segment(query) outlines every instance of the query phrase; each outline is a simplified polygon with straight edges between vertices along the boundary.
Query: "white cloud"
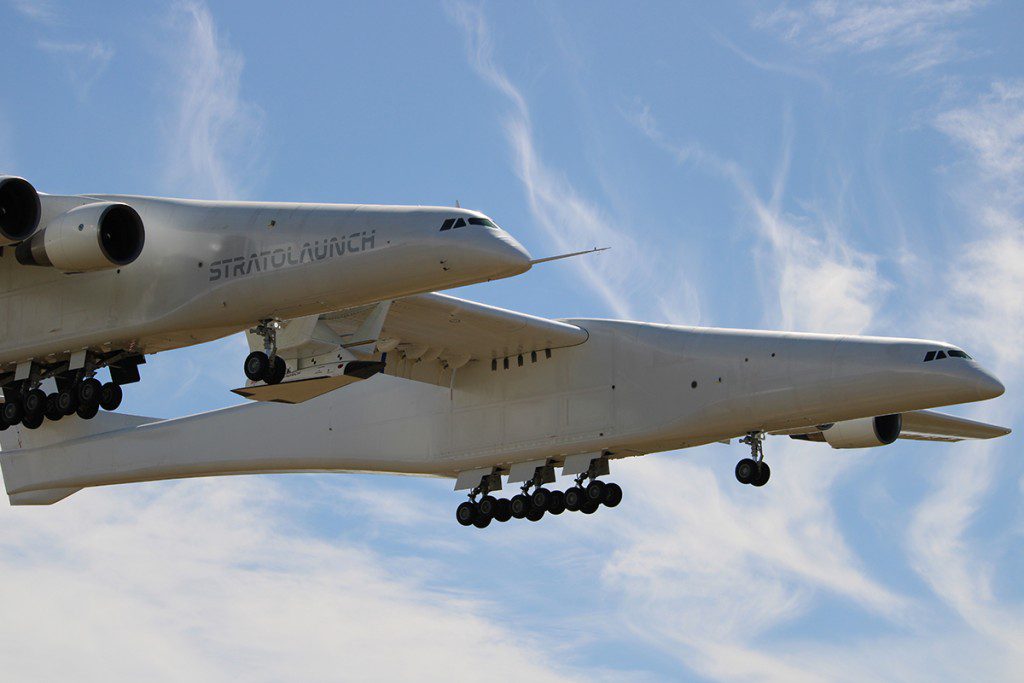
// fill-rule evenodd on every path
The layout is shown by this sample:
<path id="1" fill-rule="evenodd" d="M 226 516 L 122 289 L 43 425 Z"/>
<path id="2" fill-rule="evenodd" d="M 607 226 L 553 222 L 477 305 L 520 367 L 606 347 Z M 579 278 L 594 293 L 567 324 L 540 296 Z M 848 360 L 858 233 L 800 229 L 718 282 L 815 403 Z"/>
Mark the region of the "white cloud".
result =
<path id="1" fill-rule="evenodd" d="M 501 606 L 462 592 L 442 575 L 428 575 L 415 557 L 388 556 L 338 537 L 317 538 L 306 533 L 300 519 L 305 504 L 322 509 L 330 503 L 316 495 L 300 499 L 281 490 L 281 479 L 248 477 L 136 486 L 81 493 L 53 509 L 0 507 L 0 599 L 8 616 L 0 625 L 0 655 L 6 680 L 54 680 L 71 676 L 78 680 L 256 680 L 478 680 L 481 671 L 504 679 L 514 674 L 538 681 L 573 679 L 572 671 L 551 658 L 558 645 L 517 630 Z"/>
<path id="2" fill-rule="evenodd" d="M 890 286 L 877 269 L 877 257 L 854 248 L 844 237 L 842 222 L 833 214 L 820 210 L 817 215 L 795 215 L 785 212 L 782 207 L 789 169 L 792 143 L 792 127 L 787 116 L 782 138 L 782 153 L 773 180 L 770 197 L 763 198 L 740 165 L 693 143 L 680 145 L 669 141 L 659 128 L 655 118 L 648 107 L 642 107 L 629 117 L 645 136 L 671 154 L 681 163 L 691 163 L 728 181 L 740 196 L 769 254 L 756 258 L 773 290 L 766 297 L 778 310 L 777 319 L 769 321 L 787 330 L 862 333 L 870 328 Z"/>
<path id="3" fill-rule="evenodd" d="M 59 14 L 55 8 L 53 3 L 48 0 L 14 0 L 11 4 L 15 10 L 31 21 L 37 22 L 42 24 L 51 25 L 59 22 Z"/>
<path id="4" fill-rule="evenodd" d="M 672 292 L 671 296 L 663 295 L 656 303 L 656 309 L 672 321 L 696 323 L 699 316 L 699 294 L 685 278 L 679 277 L 667 284 L 658 273 L 676 271 L 672 263 L 651 264 L 654 257 L 649 250 L 643 250 L 632 237 L 614 226 L 612 218 L 600 206 L 584 197 L 564 174 L 544 161 L 536 143 L 529 106 L 524 96 L 495 61 L 490 30 L 481 8 L 452 0 L 445 5 L 450 15 L 465 34 L 470 64 L 484 80 L 509 100 L 511 111 L 505 122 L 505 131 L 512 149 L 517 174 L 522 182 L 533 218 L 560 251 L 571 251 L 593 246 L 612 246 L 611 252 L 574 261 L 589 287 L 598 294 L 619 318 L 634 318 L 640 314 L 631 297 L 631 292 Z"/>
<path id="5" fill-rule="evenodd" d="M 960 56 L 962 52 L 957 44 L 956 25 L 985 3 L 984 0 L 853 0 L 842 2 L 835 0 L 816 0 L 808 3 L 784 4 L 772 11 L 759 14 L 755 22 L 758 26 L 778 32 L 784 39 L 796 45 L 824 53 L 847 51 L 858 53 L 871 53 L 889 51 L 900 56 L 900 61 L 894 65 L 898 72 L 915 72 L 925 70 Z"/>
<path id="6" fill-rule="evenodd" d="M 104 42 L 97 40 L 82 42 L 64 42 L 53 40 L 40 40 L 37 44 L 39 49 L 59 59 L 66 72 L 68 79 L 80 99 L 84 99 L 103 75 L 115 53 L 113 48 Z"/>
<path id="7" fill-rule="evenodd" d="M 262 115 L 261 109 L 242 98 L 241 78 L 244 61 L 241 54 L 231 49 L 219 33 L 209 9 L 201 3 L 187 2 L 177 4 L 174 14 L 174 35 L 172 43 L 178 47 L 170 57 L 173 61 L 175 84 L 172 90 L 175 112 L 173 118 L 167 122 L 168 131 L 166 181 L 174 192 L 210 199 L 242 199 L 258 172 Z"/>

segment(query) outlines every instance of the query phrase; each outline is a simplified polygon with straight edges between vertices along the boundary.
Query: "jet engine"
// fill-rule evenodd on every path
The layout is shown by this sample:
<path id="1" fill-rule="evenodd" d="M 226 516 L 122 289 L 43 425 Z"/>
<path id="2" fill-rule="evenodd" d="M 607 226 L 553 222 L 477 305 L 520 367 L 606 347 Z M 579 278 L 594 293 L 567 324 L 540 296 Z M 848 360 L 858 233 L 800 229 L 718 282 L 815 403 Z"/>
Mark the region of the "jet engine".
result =
<path id="1" fill-rule="evenodd" d="M 102 270 L 128 265 L 137 259 L 143 249 L 145 237 L 143 221 L 135 209 L 123 203 L 97 202 L 77 207 L 53 219 L 46 227 L 18 246 L 16 252 L 17 261 L 25 265 L 51 266 L 68 273 Z"/>
<path id="2" fill-rule="evenodd" d="M 41 204 L 37 191 L 29 182 L 21 178 L 12 176 L 0 176 L 0 246 L 10 245 L 24 240 L 33 234 L 38 226 L 41 214 Z"/>
<path id="3" fill-rule="evenodd" d="M 873 417 L 837 422 L 822 432 L 825 441 L 834 448 L 839 449 L 874 447 L 892 444 L 899 437 L 902 427 L 902 416 L 898 414 Z"/>

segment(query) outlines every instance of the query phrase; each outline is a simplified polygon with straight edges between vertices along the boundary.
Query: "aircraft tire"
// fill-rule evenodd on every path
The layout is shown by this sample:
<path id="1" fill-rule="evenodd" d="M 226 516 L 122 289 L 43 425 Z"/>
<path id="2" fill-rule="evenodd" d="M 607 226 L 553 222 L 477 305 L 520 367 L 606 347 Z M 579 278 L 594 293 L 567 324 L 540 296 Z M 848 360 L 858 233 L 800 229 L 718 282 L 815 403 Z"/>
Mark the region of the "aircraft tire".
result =
<path id="1" fill-rule="evenodd" d="M 566 510 L 565 498 L 565 494 L 561 491 L 556 490 L 551 492 L 549 501 L 547 507 L 548 512 L 554 515 L 559 515 Z"/>
<path id="2" fill-rule="evenodd" d="M 82 419 L 87 420 L 91 419 L 96 416 L 99 410 L 99 403 L 80 403 L 76 410 L 77 415 Z"/>
<path id="3" fill-rule="evenodd" d="M 269 371 L 270 365 L 268 356 L 263 351 L 253 351 L 246 357 L 243 367 L 246 377 L 250 380 L 256 382 L 263 380 Z"/>
<path id="4" fill-rule="evenodd" d="M 105 411 L 113 411 L 117 409 L 123 400 L 123 392 L 120 386 L 113 382 L 109 382 L 102 385 L 100 396 L 99 404 Z"/>
<path id="5" fill-rule="evenodd" d="M 510 512 L 512 517 L 518 519 L 522 519 L 526 517 L 531 508 L 530 504 L 530 500 L 526 495 L 518 494 L 510 500 Z"/>
<path id="6" fill-rule="evenodd" d="M 456 514 L 457 521 L 464 526 L 472 525 L 477 516 L 476 507 L 472 502 L 467 501 L 460 504 L 457 509 Z"/>
<path id="7" fill-rule="evenodd" d="M 477 510 L 480 516 L 488 517 L 489 518 L 493 517 L 496 510 L 497 500 L 494 496 L 486 495 L 478 502 Z"/>
<path id="8" fill-rule="evenodd" d="M 69 389 L 58 392 L 57 407 L 65 416 L 69 416 L 75 413 L 78 405 L 77 393 Z"/>
<path id="9" fill-rule="evenodd" d="M 19 400 L 15 399 L 4 403 L 3 412 L 3 416 L 8 425 L 13 426 L 19 424 L 24 416 L 24 410 Z"/>
<path id="10" fill-rule="evenodd" d="M 531 496 L 531 507 L 539 509 L 547 509 L 551 496 L 551 491 L 544 488 L 537 488 Z"/>
<path id="11" fill-rule="evenodd" d="M 543 517 L 546 511 L 542 508 L 538 508 L 532 507 L 527 514 L 526 517 L 529 521 L 534 522 L 540 521 Z"/>
<path id="12" fill-rule="evenodd" d="M 742 484 L 748 484 L 752 481 L 757 469 L 757 462 L 750 458 L 744 458 L 737 463 L 735 470 L 736 479 Z"/>
<path id="13" fill-rule="evenodd" d="M 58 394 L 52 393 L 47 396 L 44 414 L 46 418 L 52 421 L 57 421 L 64 417 L 64 413 L 59 408 L 57 404 Z"/>
<path id="14" fill-rule="evenodd" d="M 100 382 L 94 378 L 89 378 L 79 383 L 77 394 L 79 404 L 84 405 L 95 405 L 98 407 L 102 390 Z"/>
<path id="15" fill-rule="evenodd" d="M 582 488 L 575 486 L 568 489 L 564 494 L 566 509 L 574 512 L 579 510 L 581 505 L 585 499 Z"/>
<path id="16" fill-rule="evenodd" d="M 268 369 L 266 376 L 264 378 L 266 384 L 271 385 L 279 384 L 283 379 L 287 371 L 287 366 L 284 360 L 279 356 L 274 356 L 273 369 Z"/>
<path id="17" fill-rule="evenodd" d="M 512 516 L 511 513 L 511 506 L 510 501 L 506 498 L 502 498 L 497 501 L 494 515 L 494 519 L 499 522 L 506 522 L 510 520 Z"/>
<path id="18" fill-rule="evenodd" d="M 488 516 L 478 515 L 476 519 L 473 521 L 473 525 L 477 528 L 482 529 L 487 527 L 492 522 L 492 518 Z"/>
<path id="19" fill-rule="evenodd" d="M 762 487 L 767 483 L 770 477 L 770 468 L 767 463 L 762 461 L 759 465 L 759 467 L 754 476 L 750 482 L 754 487 Z"/>
<path id="20" fill-rule="evenodd" d="M 599 503 L 592 501 L 586 500 L 581 506 L 579 510 L 585 514 L 592 514 L 598 510 Z"/>
<path id="21" fill-rule="evenodd" d="M 604 505 L 610 508 L 614 508 L 621 502 L 623 493 L 621 487 L 615 483 L 608 483 L 605 490 Z"/>
<path id="22" fill-rule="evenodd" d="M 4 431 L 10 427 L 9 423 L 4 418 L 2 409 L 0 409 L 0 431 Z M 2 408 L 2 404 L 0 404 L 0 408 Z"/>
<path id="23" fill-rule="evenodd" d="M 29 429 L 36 429 L 40 427 L 44 419 L 43 414 L 39 413 L 38 414 L 26 415 L 22 420 L 22 425 Z"/>
<path id="24" fill-rule="evenodd" d="M 42 416 L 46 408 L 46 394 L 42 391 L 38 389 L 34 389 L 26 394 L 23 400 L 23 407 L 26 416 Z"/>
<path id="25" fill-rule="evenodd" d="M 595 479 L 587 486 L 584 492 L 587 501 L 593 502 L 599 504 L 604 500 L 605 496 L 606 487 L 605 483 L 599 480 Z"/>

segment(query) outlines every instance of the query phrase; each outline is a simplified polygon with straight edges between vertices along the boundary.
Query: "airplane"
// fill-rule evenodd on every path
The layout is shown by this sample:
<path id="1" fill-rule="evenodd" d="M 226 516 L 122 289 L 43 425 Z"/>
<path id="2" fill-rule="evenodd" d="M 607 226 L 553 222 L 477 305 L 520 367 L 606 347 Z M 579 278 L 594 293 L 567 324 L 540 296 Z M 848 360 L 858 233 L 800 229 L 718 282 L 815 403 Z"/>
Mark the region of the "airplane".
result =
<path id="1" fill-rule="evenodd" d="M 740 483 L 762 488 L 771 478 L 763 447 L 768 436 L 790 437 L 817 447 L 840 449 L 890 447 L 899 440 L 956 441 L 1002 437 L 1009 429 L 934 411 L 935 407 L 989 400 L 1005 393 L 1000 381 L 960 348 L 944 341 L 692 327 L 603 319 L 546 319 L 430 292 L 393 301 L 374 341 L 362 351 L 384 363 L 383 372 L 344 391 L 331 391 L 297 404 L 252 403 L 166 420 L 109 412 L 93 423 L 72 420 L 32 434 L 21 427 L 0 434 L 0 466 L 11 505 L 52 504 L 86 487 L 188 477 L 289 472 L 373 472 L 450 478 L 468 498 L 455 509 L 458 523 L 479 528 L 514 518 L 535 521 L 570 510 L 587 514 L 621 503 L 622 487 L 605 480 L 614 461 L 738 439 L 750 451 L 733 470 Z M 318 315 L 318 323 L 341 338 L 380 314 L 377 305 Z M 565 491 L 552 489 L 558 468 L 572 482 Z M 316 342 L 306 351 L 292 350 L 295 357 L 317 352 Z M 496 496 L 507 485 L 516 495 Z"/>
<path id="2" fill-rule="evenodd" d="M 291 320 L 433 290 L 451 288 L 520 274 L 531 268 L 531 257 L 521 245 L 483 213 L 459 208 L 435 207 L 204 201 L 116 195 L 51 195 L 39 193 L 26 179 L 0 175 L 0 379 L 4 400 L 0 416 L 0 430 L 19 423 L 30 429 L 73 414 L 85 419 L 120 405 L 123 385 L 138 381 L 145 355 L 202 343 L 249 329 L 260 341 L 243 362 L 249 384 L 273 385 L 284 381 L 290 370 L 277 352 L 277 335 Z M 334 374 L 360 380 L 380 370 L 380 364 L 358 362 L 349 366 L 343 357 Z M 109 367 L 111 381 L 101 385 L 95 373 Z M 40 384 L 53 377 L 57 388 L 47 396 Z"/>

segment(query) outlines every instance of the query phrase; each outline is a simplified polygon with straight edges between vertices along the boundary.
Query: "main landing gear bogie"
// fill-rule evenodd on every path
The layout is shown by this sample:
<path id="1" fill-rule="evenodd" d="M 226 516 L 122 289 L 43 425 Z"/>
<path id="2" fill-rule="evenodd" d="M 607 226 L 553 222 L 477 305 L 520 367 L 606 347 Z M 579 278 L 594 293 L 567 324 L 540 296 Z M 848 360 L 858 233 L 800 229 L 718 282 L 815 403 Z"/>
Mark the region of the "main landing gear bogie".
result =
<path id="1" fill-rule="evenodd" d="M 120 386 L 113 382 L 102 384 L 95 378 L 89 377 L 73 383 L 71 379 L 61 390 L 48 395 L 38 387 L 18 393 L 5 391 L 7 395 L 0 411 L 0 431 L 19 424 L 28 429 L 38 429 L 46 419 L 55 422 L 76 413 L 81 419 L 93 419 L 101 408 L 107 411 L 115 411 L 120 405 L 123 398 L 123 392 Z"/>
<path id="2" fill-rule="evenodd" d="M 487 527 L 492 521 L 506 522 L 513 518 L 539 522 L 546 514 L 559 515 L 566 511 L 577 511 L 587 514 L 593 514 L 603 505 L 610 508 L 617 506 L 622 500 L 622 489 L 618 484 L 605 482 L 594 479 L 584 488 L 583 477 L 577 479 L 574 486 L 564 491 L 536 487 L 532 494 L 527 494 L 532 482 L 525 485 L 522 492 L 510 498 L 497 498 L 483 491 L 475 490 L 468 501 L 461 503 L 456 510 L 456 519 L 463 526 Z M 474 500 L 479 493 L 485 494 L 479 501 Z"/>

